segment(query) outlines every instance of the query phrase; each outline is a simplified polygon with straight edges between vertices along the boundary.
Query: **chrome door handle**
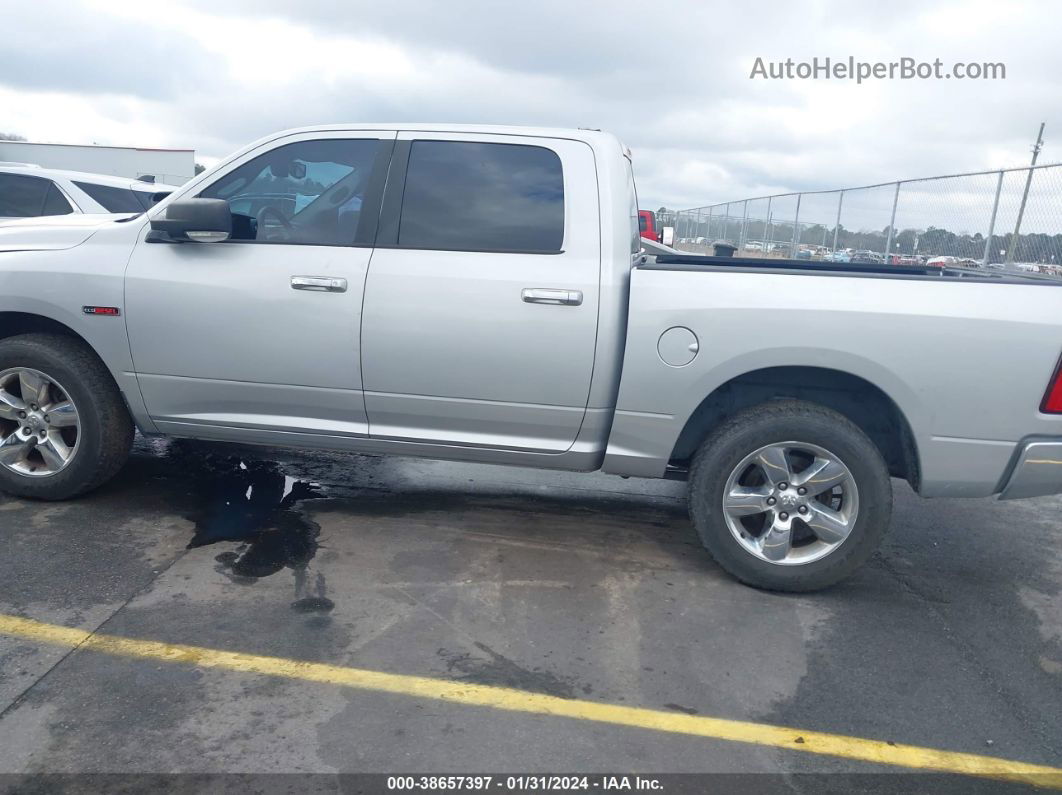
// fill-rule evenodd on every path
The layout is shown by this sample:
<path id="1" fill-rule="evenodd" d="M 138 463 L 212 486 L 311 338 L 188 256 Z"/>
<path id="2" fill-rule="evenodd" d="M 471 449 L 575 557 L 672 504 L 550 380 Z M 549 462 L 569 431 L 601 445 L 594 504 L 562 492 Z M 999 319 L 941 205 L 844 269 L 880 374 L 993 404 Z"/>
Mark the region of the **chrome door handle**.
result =
<path id="1" fill-rule="evenodd" d="M 347 279 L 326 277 L 291 276 L 291 289 L 328 292 L 346 292 L 348 286 Z"/>
<path id="2" fill-rule="evenodd" d="M 582 292 L 577 290 L 570 290 L 546 288 L 526 288 L 521 291 L 522 301 L 529 303 L 560 305 L 581 305 L 583 298 Z"/>

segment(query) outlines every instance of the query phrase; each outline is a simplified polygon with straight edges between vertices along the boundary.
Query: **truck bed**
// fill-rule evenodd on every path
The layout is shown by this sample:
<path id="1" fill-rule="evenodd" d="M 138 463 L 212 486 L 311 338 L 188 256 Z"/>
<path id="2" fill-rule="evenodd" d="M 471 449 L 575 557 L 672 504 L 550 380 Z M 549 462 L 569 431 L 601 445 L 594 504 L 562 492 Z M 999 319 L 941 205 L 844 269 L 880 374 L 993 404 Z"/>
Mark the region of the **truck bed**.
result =
<path id="1" fill-rule="evenodd" d="M 973 270 L 962 268 L 946 268 L 923 266 L 902 266 L 868 263 L 849 263 L 755 257 L 728 257 L 692 254 L 660 254 L 648 257 L 642 269 L 685 270 L 699 270 L 703 269 L 777 272 L 784 273 L 799 272 L 897 278 L 950 278 L 986 280 L 995 283 L 1025 284 L 1036 283 L 1062 285 L 1062 280 L 1033 274 L 1026 275 L 1008 272 Z"/>
<path id="2" fill-rule="evenodd" d="M 1062 283 L 1058 280 L 947 272 L 891 266 L 668 254 L 647 261 L 632 270 L 626 351 L 606 470 L 660 476 L 686 423 L 703 399 L 736 379 L 756 379 L 785 367 L 787 373 L 838 372 L 856 377 L 889 399 L 910 426 L 919 461 L 919 491 L 926 496 L 985 496 L 996 492 L 1018 444 L 1030 436 L 1062 436 L 1062 416 L 1037 411 L 1062 351 L 1062 294 L 1039 288 Z M 676 366 L 666 363 L 661 352 L 668 331 L 692 339 L 690 361 Z"/>

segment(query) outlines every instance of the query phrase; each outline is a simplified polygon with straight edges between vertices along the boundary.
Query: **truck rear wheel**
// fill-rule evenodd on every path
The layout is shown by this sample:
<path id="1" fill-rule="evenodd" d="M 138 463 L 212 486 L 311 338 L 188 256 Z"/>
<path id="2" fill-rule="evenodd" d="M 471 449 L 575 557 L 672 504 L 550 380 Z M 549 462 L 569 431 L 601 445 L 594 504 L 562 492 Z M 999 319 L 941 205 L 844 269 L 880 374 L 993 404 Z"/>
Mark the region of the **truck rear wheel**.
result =
<path id="1" fill-rule="evenodd" d="M 700 447 L 693 460 L 688 478 L 690 515 L 705 547 L 722 568 L 746 584 L 770 590 L 802 592 L 820 589 L 844 579 L 868 559 L 881 542 L 890 522 L 892 493 L 888 469 L 877 447 L 858 427 L 841 414 L 816 404 L 796 400 L 771 402 L 742 411 L 720 426 Z"/>
<path id="2" fill-rule="evenodd" d="M 0 340 L 0 490 L 16 496 L 49 500 L 67 499 L 95 488 L 116 474 L 128 457 L 133 437 L 133 424 L 114 381 L 96 354 L 78 339 L 54 334 L 27 334 Z"/>

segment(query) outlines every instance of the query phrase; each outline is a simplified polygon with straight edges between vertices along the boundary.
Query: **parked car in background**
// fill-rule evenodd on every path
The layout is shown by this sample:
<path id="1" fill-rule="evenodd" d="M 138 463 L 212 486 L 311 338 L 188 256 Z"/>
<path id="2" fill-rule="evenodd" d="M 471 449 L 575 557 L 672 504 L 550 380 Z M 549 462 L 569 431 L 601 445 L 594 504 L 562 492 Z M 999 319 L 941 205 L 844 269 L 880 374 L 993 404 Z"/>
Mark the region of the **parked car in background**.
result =
<path id="1" fill-rule="evenodd" d="M 883 264 L 884 258 L 874 252 L 867 250 L 857 250 L 850 256 L 849 263 L 876 264 Z"/>
<path id="2" fill-rule="evenodd" d="M 847 263 L 851 262 L 851 255 L 847 250 L 839 249 L 824 257 L 824 260 L 830 262 L 843 263 Z"/>
<path id="3" fill-rule="evenodd" d="M 955 267 L 959 266 L 959 258 L 952 256 L 936 256 L 928 259 L 925 264 L 929 267 L 945 268 L 946 267 Z"/>
<path id="4" fill-rule="evenodd" d="M 640 237 L 656 242 L 662 242 L 662 231 L 658 225 L 655 213 L 649 210 L 638 210 L 638 220 Z"/>
<path id="5" fill-rule="evenodd" d="M 749 251 L 764 251 L 764 244 L 759 241 L 748 241 L 743 246 L 744 250 Z"/>
<path id="6" fill-rule="evenodd" d="M 92 173 L 46 169 L 31 164 L 0 162 L 0 218 L 19 218 L 64 215 L 76 213 L 141 213 L 176 189 L 176 186 L 158 184 Z"/>

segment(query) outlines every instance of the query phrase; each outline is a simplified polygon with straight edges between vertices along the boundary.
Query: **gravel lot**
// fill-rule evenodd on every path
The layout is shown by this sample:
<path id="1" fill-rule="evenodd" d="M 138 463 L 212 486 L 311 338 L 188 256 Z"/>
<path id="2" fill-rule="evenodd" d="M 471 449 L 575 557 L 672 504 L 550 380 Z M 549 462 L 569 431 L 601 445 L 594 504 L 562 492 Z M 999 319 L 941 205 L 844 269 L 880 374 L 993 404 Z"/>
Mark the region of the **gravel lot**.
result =
<path id="1" fill-rule="evenodd" d="M 101 491 L 73 503 L 43 504 L 0 497 L 0 613 L 122 636 L 494 685 L 593 701 L 776 724 L 1052 765 L 1062 764 L 1062 498 L 1020 502 L 921 500 L 897 481 L 893 530 L 880 554 L 853 579 L 825 593 L 798 597 L 757 592 L 728 579 L 696 544 L 682 498 L 684 484 L 469 465 L 140 440 L 124 473 Z M 540 715 L 528 715 L 60 647 L 0 635 L 0 773 L 429 772 L 538 771 L 775 773 L 760 779 L 765 789 L 809 791 L 844 778 L 819 774 L 903 773 L 894 768 L 796 752 Z M 934 783 L 957 792 L 1000 791 L 1002 784 L 949 776 Z M 911 780 L 896 774 L 859 779 L 867 789 L 903 792 Z"/>

